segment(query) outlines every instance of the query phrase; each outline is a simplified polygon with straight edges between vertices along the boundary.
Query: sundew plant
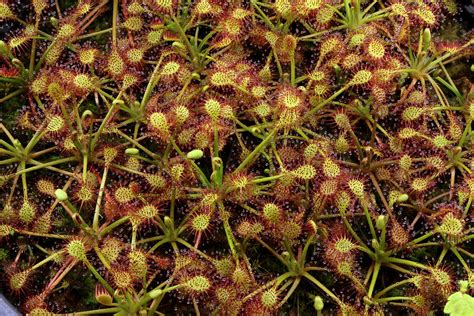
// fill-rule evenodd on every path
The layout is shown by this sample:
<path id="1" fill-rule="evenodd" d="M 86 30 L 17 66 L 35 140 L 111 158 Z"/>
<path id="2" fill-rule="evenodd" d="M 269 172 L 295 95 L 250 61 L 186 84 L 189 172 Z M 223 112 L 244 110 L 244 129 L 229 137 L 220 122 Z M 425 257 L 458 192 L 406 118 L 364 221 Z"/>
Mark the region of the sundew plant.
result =
<path id="1" fill-rule="evenodd" d="M 474 283 L 473 263 L 474 133 L 474 91 L 472 81 L 473 32 L 459 19 L 460 10 L 454 0 L 196 0 L 0 0 L 0 290 L 22 313 L 92 315 L 422 315 L 434 314 L 471 315 Z"/>

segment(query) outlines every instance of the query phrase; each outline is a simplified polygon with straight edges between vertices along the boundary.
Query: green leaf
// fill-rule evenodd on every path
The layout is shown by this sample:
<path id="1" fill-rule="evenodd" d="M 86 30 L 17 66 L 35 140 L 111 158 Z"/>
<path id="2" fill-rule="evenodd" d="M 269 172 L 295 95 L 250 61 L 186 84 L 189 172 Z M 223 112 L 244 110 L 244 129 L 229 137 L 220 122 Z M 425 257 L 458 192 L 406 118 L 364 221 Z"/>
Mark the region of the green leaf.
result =
<path id="1" fill-rule="evenodd" d="M 467 316 L 474 315 L 474 298 L 467 294 L 460 292 L 456 292 L 449 297 L 446 305 L 444 309 L 444 313 L 454 316 Z"/>

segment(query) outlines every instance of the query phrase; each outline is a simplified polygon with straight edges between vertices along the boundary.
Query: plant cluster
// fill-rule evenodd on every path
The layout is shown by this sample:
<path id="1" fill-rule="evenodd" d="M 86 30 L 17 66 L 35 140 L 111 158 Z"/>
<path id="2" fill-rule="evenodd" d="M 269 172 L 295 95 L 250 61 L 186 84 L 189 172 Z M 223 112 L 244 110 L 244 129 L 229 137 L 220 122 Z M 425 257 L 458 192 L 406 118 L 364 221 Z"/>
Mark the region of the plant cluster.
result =
<path id="1" fill-rule="evenodd" d="M 474 99 L 467 58 L 472 55 L 472 33 L 458 29 L 446 35 L 446 23 L 458 14 L 453 0 L 372 1 L 368 0 L 195 0 L 126 0 L 30 1 L 0 0 L 0 21 L 5 35 L 0 43 L 0 225 L 3 289 L 23 312 L 38 315 L 53 313 L 136 315 L 174 314 L 235 315 L 308 314 L 373 315 L 408 313 L 423 315 L 442 311 L 449 297 L 457 291 L 456 281 L 464 280 L 462 292 L 450 301 L 449 312 L 474 289 L 473 257 L 474 139 Z"/>

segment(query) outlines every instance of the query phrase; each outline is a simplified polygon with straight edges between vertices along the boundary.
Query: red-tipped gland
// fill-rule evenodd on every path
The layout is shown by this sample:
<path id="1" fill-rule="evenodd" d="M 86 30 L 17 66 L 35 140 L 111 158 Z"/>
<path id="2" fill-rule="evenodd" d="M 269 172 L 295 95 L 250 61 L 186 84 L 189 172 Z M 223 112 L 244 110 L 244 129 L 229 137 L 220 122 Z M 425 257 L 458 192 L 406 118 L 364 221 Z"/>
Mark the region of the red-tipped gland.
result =
<path id="1" fill-rule="evenodd" d="M 371 39 L 368 43 L 366 48 L 367 54 L 372 60 L 378 61 L 382 60 L 385 55 L 385 48 L 381 40 L 375 39 Z"/>
<path id="2" fill-rule="evenodd" d="M 276 308 L 278 306 L 279 302 L 279 296 L 278 292 L 275 287 L 274 289 L 273 287 L 264 291 L 263 292 L 260 297 L 260 301 L 265 310 L 272 310 Z"/>
<path id="3" fill-rule="evenodd" d="M 107 60 L 106 70 L 109 72 L 112 77 L 118 77 L 122 75 L 125 69 L 125 63 L 122 57 L 117 50 L 114 49 L 109 56 Z"/>
<path id="4" fill-rule="evenodd" d="M 104 241 L 104 242 L 101 248 L 101 251 L 104 256 L 108 261 L 108 262 L 112 264 L 113 263 L 117 260 L 120 254 L 124 247 L 123 243 L 117 239 L 113 238 L 109 238 Z"/>
<path id="5" fill-rule="evenodd" d="M 134 282 L 134 279 L 131 273 L 126 268 L 122 267 L 117 267 L 119 268 L 114 268 L 111 270 L 111 274 L 112 280 L 116 288 L 120 289 L 121 290 L 126 290 L 132 287 Z"/>
<path id="6" fill-rule="evenodd" d="M 436 227 L 435 231 L 439 233 L 444 234 L 452 238 L 458 238 L 462 236 L 463 234 L 463 227 L 464 225 L 463 220 L 457 217 L 452 213 L 454 212 L 448 212 L 443 218 L 440 225 Z"/>
<path id="7" fill-rule="evenodd" d="M 365 70 L 359 70 L 352 78 L 349 82 L 348 85 L 351 86 L 361 85 L 365 85 L 369 83 L 373 76 L 372 72 L 368 70 L 364 69 Z"/>
<path id="8" fill-rule="evenodd" d="M 412 11 L 413 16 L 419 21 L 416 21 L 424 25 L 432 27 L 438 23 L 438 18 L 436 15 L 434 10 L 429 5 L 421 3 L 416 9 Z"/>
<path id="9" fill-rule="evenodd" d="M 132 202 L 137 196 L 136 192 L 131 188 L 129 187 L 118 187 L 114 192 L 114 197 L 116 201 L 120 204 L 124 204 Z"/>
<path id="10" fill-rule="evenodd" d="M 233 288 L 229 286 L 220 286 L 215 289 L 215 297 L 218 303 L 219 302 L 223 306 L 227 306 L 232 303 L 235 299 L 237 295 L 236 290 Z"/>
<path id="11" fill-rule="evenodd" d="M 128 30 L 129 31 L 133 31 L 137 32 L 143 29 L 144 23 L 144 22 L 141 17 L 137 16 L 129 16 L 129 17 L 125 19 L 122 23 L 122 27 Z"/>
<path id="12" fill-rule="evenodd" d="M 206 292 L 211 288 L 212 284 L 208 277 L 207 277 L 203 275 L 196 275 L 198 276 L 191 277 L 181 284 L 183 284 L 185 289 L 192 293 L 193 294 L 202 294 Z"/>
<path id="13" fill-rule="evenodd" d="M 322 61 L 323 58 L 332 53 L 338 50 L 342 47 L 343 47 L 343 44 L 340 37 L 336 36 L 332 36 L 322 40 L 320 48 L 320 52 L 319 61 Z"/>
<path id="14" fill-rule="evenodd" d="M 198 213 L 193 216 L 190 221 L 190 226 L 193 231 L 198 232 L 203 232 L 209 229 L 211 222 L 211 214 L 207 213 Z"/>
<path id="15" fill-rule="evenodd" d="M 30 279 L 32 271 L 31 270 L 17 271 L 13 268 L 13 271 L 8 271 L 8 284 L 13 293 L 17 294 L 18 295 L 25 291 L 28 286 Z"/>
<path id="16" fill-rule="evenodd" d="M 0 5 L 0 20 L 14 19 L 15 17 L 12 10 L 11 9 L 8 5 L 7 3 L 1 2 Z"/>
<path id="17" fill-rule="evenodd" d="M 135 278 L 140 279 L 146 278 L 149 268 L 147 260 L 147 255 L 145 252 L 138 250 L 133 250 L 133 251 L 128 252 L 127 257 L 129 261 L 129 270 Z"/>
<path id="18" fill-rule="evenodd" d="M 216 271 L 220 276 L 230 276 L 234 270 L 235 266 L 234 262 L 230 258 L 224 257 L 224 258 L 217 260 L 214 261 L 213 264 Z"/>
<path id="19" fill-rule="evenodd" d="M 45 179 L 41 179 L 36 182 L 36 187 L 40 193 L 54 197 L 55 195 L 55 185 L 52 181 Z"/>
<path id="20" fill-rule="evenodd" d="M 307 165 L 309 164 L 305 165 L 304 165 L 292 171 L 291 173 L 297 178 L 305 180 L 309 180 L 313 179 L 316 175 L 317 173 L 316 168 L 311 165 Z"/>
<path id="21" fill-rule="evenodd" d="M 204 108 L 206 112 L 213 121 L 217 121 L 220 118 L 222 106 L 220 102 L 218 100 L 214 99 L 209 99 L 205 102 L 204 107 Z"/>
<path id="22" fill-rule="evenodd" d="M 217 14 L 221 12 L 221 11 L 220 7 L 216 4 L 213 3 L 213 1 L 207 0 L 199 0 L 194 3 L 193 13 L 195 14 L 199 17 L 203 17 L 204 16 Z"/>
<path id="23" fill-rule="evenodd" d="M 148 204 L 144 206 L 137 211 L 137 215 L 143 219 L 143 220 L 150 221 L 156 216 L 159 214 L 159 211 L 154 205 Z"/>
<path id="24" fill-rule="evenodd" d="M 91 48 L 84 48 L 78 50 L 79 61 L 80 61 L 82 65 L 89 66 L 93 65 L 97 58 L 98 54 L 99 53 L 97 49 Z"/>
<path id="25" fill-rule="evenodd" d="M 149 115 L 148 120 L 148 125 L 150 129 L 156 132 L 158 137 L 163 139 L 167 139 L 169 137 L 170 131 L 170 125 L 167 116 L 162 112 L 153 112 Z"/>
<path id="26" fill-rule="evenodd" d="M 268 203 L 263 206 L 262 213 L 263 218 L 269 222 L 273 224 L 276 224 L 281 220 L 282 216 L 282 212 L 281 208 L 277 205 L 273 203 Z"/>
<path id="27" fill-rule="evenodd" d="M 301 235 L 303 229 L 302 227 L 303 225 L 298 222 L 294 220 L 290 220 L 282 223 L 281 228 L 281 232 L 279 232 L 280 235 L 280 233 L 285 237 L 290 240 L 290 241 L 295 240 Z"/>
<path id="28" fill-rule="evenodd" d="M 87 250 L 86 245 L 84 241 L 78 238 L 79 239 L 74 239 L 69 242 L 66 247 L 66 249 L 69 255 L 75 259 L 79 261 L 86 261 L 87 259 Z"/>
<path id="29" fill-rule="evenodd" d="M 261 223 L 257 222 L 247 221 L 242 221 L 237 228 L 237 232 L 243 237 L 253 237 L 257 235 L 263 231 L 264 227 Z"/>
<path id="30" fill-rule="evenodd" d="M 178 1 L 176 0 L 154 0 L 151 4 L 152 8 L 159 12 L 163 14 L 170 14 L 176 10 L 177 9 Z"/>
<path id="31" fill-rule="evenodd" d="M 390 223 L 388 232 L 390 237 L 391 245 L 396 248 L 399 248 L 404 246 L 409 242 L 410 238 L 408 231 L 396 220 L 394 218 Z"/>
<path id="32" fill-rule="evenodd" d="M 9 225 L 5 224 L 0 224 L 0 240 L 6 237 L 13 235 L 15 231 L 13 227 Z"/>
<path id="33" fill-rule="evenodd" d="M 95 297 L 98 303 L 103 304 L 101 305 L 109 306 L 113 304 L 113 299 L 111 295 L 108 292 L 101 284 L 97 284 L 95 290 Z"/>
<path id="34" fill-rule="evenodd" d="M 361 180 L 353 178 L 354 179 L 350 179 L 347 183 L 347 185 L 349 189 L 355 196 L 359 198 L 363 198 L 365 193 L 365 186 L 363 182 Z"/>
<path id="35" fill-rule="evenodd" d="M 23 223 L 28 224 L 32 222 L 36 217 L 37 211 L 36 206 L 27 199 L 24 199 L 23 203 L 20 209 L 18 210 L 18 214 L 19 218 Z"/>

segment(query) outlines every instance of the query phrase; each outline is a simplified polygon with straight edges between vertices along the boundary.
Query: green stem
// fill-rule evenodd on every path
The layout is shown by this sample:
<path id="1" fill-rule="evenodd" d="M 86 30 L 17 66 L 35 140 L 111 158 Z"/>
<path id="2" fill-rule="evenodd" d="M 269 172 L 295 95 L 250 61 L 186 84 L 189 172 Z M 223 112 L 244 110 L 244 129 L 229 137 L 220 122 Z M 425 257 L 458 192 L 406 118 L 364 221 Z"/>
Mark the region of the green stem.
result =
<path id="1" fill-rule="evenodd" d="M 62 169 L 50 166 L 45 166 L 44 168 L 48 170 L 54 171 L 61 174 L 65 175 L 69 177 L 76 177 L 76 174 L 73 173 L 68 171 L 62 170 Z M 28 161 L 32 164 L 37 166 L 42 165 L 42 163 L 34 160 L 32 160 Z"/>
<path id="2" fill-rule="evenodd" d="M 115 48 L 117 45 L 117 29 L 118 11 L 118 0 L 113 0 L 113 4 L 112 21 L 112 43 Z"/>
<path id="3" fill-rule="evenodd" d="M 171 190 L 170 207 L 170 217 L 173 222 L 174 220 L 175 207 L 176 201 L 176 188 L 174 184 L 173 183 Z"/>
<path id="4" fill-rule="evenodd" d="M 86 39 L 94 36 L 101 35 L 107 33 L 114 30 L 112 29 L 114 28 L 108 28 L 103 30 L 102 30 L 86 34 L 80 36 L 75 39 L 75 41 Z"/>
<path id="5" fill-rule="evenodd" d="M 354 238 L 358 241 L 359 245 L 368 251 L 368 253 L 372 253 L 373 254 L 372 252 L 357 234 L 354 230 L 351 225 L 348 221 L 346 215 L 340 210 L 341 217 L 346 227 Z"/>
<path id="6" fill-rule="evenodd" d="M 102 122 L 99 128 L 95 134 L 90 144 L 90 151 L 91 153 L 94 152 L 95 147 L 99 138 L 102 133 L 105 126 L 107 124 L 115 109 L 115 105 L 114 102 L 113 102 Z"/>
<path id="7" fill-rule="evenodd" d="M 30 270 L 34 270 L 38 268 L 44 264 L 54 259 L 58 256 L 62 254 L 65 250 L 60 250 L 62 251 L 56 252 L 54 253 L 49 256 L 36 264 L 30 268 Z"/>
<path id="8" fill-rule="evenodd" d="M 258 16 L 262 19 L 265 24 L 272 30 L 274 29 L 274 26 L 268 17 L 263 11 L 257 4 L 255 1 L 250 1 L 251 4 L 259 14 Z"/>
<path id="9" fill-rule="evenodd" d="M 27 184 L 26 173 L 22 173 L 21 175 L 22 181 L 23 195 L 24 199 L 28 199 L 28 189 Z M 20 168 L 21 170 L 25 170 L 26 165 L 24 161 L 21 161 L 20 164 Z"/>
<path id="10" fill-rule="evenodd" d="M 186 158 L 186 156 L 177 145 L 173 139 L 170 140 L 172 146 L 179 155 L 183 158 L 188 160 L 194 169 L 198 174 L 200 180 L 202 184 L 206 187 L 210 187 L 210 183 L 206 176 L 199 166 L 193 161 Z"/>
<path id="11" fill-rule="evenodd" d="M 64 235 L 50 234 L 33 232 L 19 229 L 15 229 L 15 232 L 26 235 L 40 237 L 52 238 L 66 240 L 71 238 L 73 236 L 71 235 Z"/>
<path id="12" fill-rule="evenodd" d="M 55 165 L 69 162 L 77 160 L 76 159 L 76 157 L 70 157 L 66 158 L 55 160 L 32 167 L 18 171 L 16 174 L 16 175 L 20 175 L 26 173 L 37 170 L 47 167 Z"/>
<path id="13" fill-rule="evenodd" d="M 415 280 L 415 278 L 410 278 L 394 283 L 380 291 L 374 296 L 374 299 L 376 299 L 380 297 L 391 290 L 397 287 L 414 282 Z"/>
<path id="14" fill-rule="evenodd" d="M 252 162 L 256 155 L 258 155 L 271 141 L 275 135 L 277 131 L 276 127 L 275 129 L 273 129 L 261 143 L 248 155 L 247 156 L 234 171 L 234 172 L 238 172 L 243 170 L 248 164 Z"/>
<path id="15" fill-rule="evenodd" d="M 371 298 L 373 293 L 378 275 L 380 271 L 381 264 L 380 261 L 377 260 L 375 263 L 374 270 L 373 272 L 371 281 L 368 292 L 368 297 Z"/>
<path id="16" fill-rule="evenodd" d="M 22 88 L 19 89 L 11 93 L 0 99 L 0 104 L 20 94 L 24 92 L 24 89 Z"/>
<path id="17" fill-rule="evenodd" d="M 107 270 L 110 270 L 111 268 L 109 261 L 107 260 L 98 246 L 94 246 L 94 249 L 96 253 L 100 260 Z"/>
<path id="18" fill-rule="evenodd" d="M 144 239 L 137 241 L 137 245 L 146 243 L 156 241 L 162 240 L 162 239 L 166 238 L 166 237 L 162 235 L 163 236 L 156 236 Z"/>
<path id="19" fill-rule="evenodd" d="M 319 288 L 323 291 L 336 302 L 339 306 L 343 306 L 344 305 L 342 301 L 334 294 L 320 282 L 310 274 L 307 272 L 303 272 L 302 276 L 306 278 L 312 282 Z"/>
<path id="20" fill-rule="evenodd" d="M 272 51 L 275 59 L 275 63 L 276 63 L 279 74 L 280 79 L 282 78 L 283 74 L 283 72 L 281 64 L 278 57 L 278 53 L 276 51 L 275 47 L 272 47 Z"/>
<path id="21" fill-rule="evenodd" d="M 82 172 L 82 181 L 85 182 L 87 177 L 88 165 L 88 153 L 83 153 L 83 157 Z"/>
<path id="22" fill-rule="evenodd" d="M 157 76 L 158 70 L 164 57 L 164 54 L 161 54 L 160 58 L 157 63 L 152 74 L 151 75 L 149 80 L 147 86 L 140 104 L 140 113 L 142 113 L 145 108 L 146 104 L 147 104 L 153 90 L 153 89 L 159 80 L 161 76 Z"/>
<path id="23" fill-rule="evenodd" d="M 0 125 L 0 129 L 2 129 L 7 136 L 9 140 L 13 143 L 15 142 L 15 138 L 13 136 L 8 130 L 1 122 Z M 13 151 L 14 151 L 17 149 L 11 145 L 10 145 L 1 139 L 0 138 L 0 143 L 4 144 L 6 146 L 9 148 L 11 147 Z M 9 145 L 10 147 L 8 147 Z"/>
<path id="24" fill-rule="evenodd" d="M 24 152 L 27 154 L 29 154 L 34 147 L 41 139 L 47 132 L 48 131 L 43 131 L 40 129 L 42 128 L 38 129 L 32 138 L 28 143 L 25 148 Z"/>
<path id="25" fill-rule="evenodd" d="M 128 221 L 130 217 L 129 216 L 125 216 L 112 223 L 99 232 L 99 237 L 103 237 L 115 228 L 119 226 Z"/>
<path id="26" fill-rule="evenodd" d="M 318 111 L 324 107 L 325 105 L 329 103 L 333 100 L 338 96 L 344 92 L 348 87 L 349 86 L 345 86 L 343 87 L 332 95 L 332 96 L 327 99 L 316 105 L 309 111 L 307 113 L 303 118 L 305 120 L 306 120 L 313 115 Z"/>
<path id="27" fill-rule="evenodd" d="M 474 254 L 471 253 L 464 249 L 459 247 L 459 248 L 456 249 L 459 251 L 459 252 L 464 254 L 468 256 L 472 259 L 474 259 Z"/>
<path id="28" fill-rule="evenodd" d="M 300 266 L 304 266 L 304 265 L 306 258 L 309 247 L 311 244 L 315 236 L 313 233 L 307 240 L 303 249 L 301 256 L 298 261 Z"/>
<path id="29" fill-rule="evenodd" d="M 7 160 L 2 160 L 0 161 L 0 165 L 11 164 L 19 161 L 19 159 L 15 157 L 14 158 L 6 159 Z"/>
<path id="30" fill-rule="evenodd" d="M 472 272 L 472 270 L 462 257 L 458 251 L 456 247 L 451 247 L 450 249 L 452 253 L 456 256 L 463 266 L 468 273 Z"/>
<path id="31" fill-rule="evenodd" d="M 72 314 L 67 314 L 70 315 L 88 315 L 107 314 L 114 314 L 119 312 L 122 310 L 118 307 L 113 307 L 109 308 L 99 309 L 93 310 L 78 312 L 76 312 Z"/>
<path id="32" fill-rule="evenodd" d="M 471 208 L 472 201 L 473 199 L 473 195 L 471 194 L 469 198 L 465 208 L 463 212 L 463 216 L 461 217 L 465 218 L 468 214 L 468 213 Z"/>
<path id="33" fill-rule="evenodd" d="M 255 236 L 255 240 L 256 240 L 264 247 L 269 251 L 281 262 L 286 265 L 287 263 L 287 261 L 280 256 L 275 250 L 262 240 L 260 238 L 256 237 Z"/>
<path id="34" fill-rule="evenodd" d="M 255 184 L 266 182 L 277 180 L 283 176 L 285 174 L 278 174 L 276 175 L 267 177 L 257 178 L 253 180 L 250 181 L 250 183 Z"/>
<path id="35" fill-rule="evenodd" d="M 99 230 L 99 219 L 101 204 L 102 198 L 104 191 L 109 167 L 106 165 L 104 169 L 102 177 L 98 195 L 95 208 L 93 220 L 93 227 L 94 231 L 98 232 Z"/>
<path id="36" fill-rule="evenodd" d="M 12 83 L 16 85 L 20 85 L 24 83 L 24 81 L 20 78 L 17 77 L 7 78 L 0 77 L 0 82 L 5 82 Z"/>
<path id="37" fill-rule="evenodd" d="M 115 132 L 124 138 L 132 144 L 137 147 L 142 151 L 146 153 L 149 156 L 154 159 L 159 159 L 159 156 L 155 154 L 151 151 L 139 143 L 138 140 L 132 138 L 127 135 L 121 131 L 119 130 L 118 130 Z"/>
<path id="38" fill-rule="evenodd" d="M 371 231 L 372 237 L 373 239 L 377 239 L 377 237 L 374 226 L 373 225 L 372 219 L 369 213 L 367 204 L 366 202 L 361 200 L 361 201 L 363 205 L 364 213 L 366 217 L 367 221 L 369 225 L 370 233 Z"/>
<path id="39" fill-rule="evenodd" d="M 157 243 L 151 248 L 148 251 L 148 253 L 152 253 L 154 251 L 159 247 L 164 244 L 169 242 L 171 241 L 167 238 L 166 238 L 162 240 Z"/>
<path id="40" fill-rule="evenodd" d="M 0 144 L 1 144 L 10 151 L 12 155 L 18 154 L 18 150 L 13 146 L 9 144 L 5 141 L 1 139 L 0 140 Z M 12 141 L 14 141 L 13 139 Z"/>
<path id="41" fill-rule="evenodd" d="M 136 225 L 132 225 L 132 233 L 131 244 L 130 246 L 132 251 L 135 250 L 136 246 L 137 232 L 138 229 Z"/>
<path id="42" fill-rule="evenodd" d="M 415 298 L 403 296 L 398 296 L 396 297 L 388 297 L 375 300 L 379 303 L 388 302 L 396 300 L 412 300 Z"/>
<path id="43" fill-rule="evenodd" d="M 291 55 L 290 66 L 290 81 L 292 86 L 295 87 L 296 85 L 296 65 L 295 61 L 294 50 Z"/>
<path id="44" fill-rule="evenodd" d="M 229 224 L 228 217 L 225 210 L 224 205 L 222 201 L 219 201 L 218 204 L 219 214 L 224 226 L 224 229 L 229 246 L 229 247 L 234 258 L 237 258 L 237 254 L 234 243 L 234 238 L 232 232 L 232 230 Z"/>
<path id="45" fill-rule="evenodd" d="M 284 298 L 278 303 L 278 307 L 281 307 L 291 296 L 298 287 L 301 281 L 301 277 L 297 277 L 293 282 L 293 283 L 291 287 L 288 291 Z"/>
<path id="46" fill-rule="evenodd" d="M 420 263 L 409 260 L 397 258 L 389 257 L 383 260 L 386 262 L 396 263 L 413 267 L 418 268 L 425 270 L 430 270 L 430 268 Z"/>
<path id="47" fill-rule="evenodd" d="M 191 55 L 191 61 L 193 65 L 193 66 L 196 70 L 198 68 L 196 64 L 197 60 L 198 60 L 194 46 L 192 46 L 185 32 L 179 22 L 177 18 L 173 17 L 174 24 L 182 40 L 183 40 Z"/>
<path id="48" fill-rule="evenodd" d="M 409 248 L 409 247 L 418 243 L 430 237 L 436 233 L 433 231 L 431 231 L 421 236 L 406 244 L 403 248 Z"/>
<path id="49" fill-rule="evenodd" d="M 179 243 L 180 243 L 191 250 L 195 251 L 197 253 L 204 258 L 210 262 L 214 262 L 215 260 L 190 244 L 183 239 L 182 238 L 178 238 L 175 240 Z"/>
<path id="50" fill-rule="evenodd" d="M 448 250 L 448 247 L 445 245 L 443 248 L 441 253 L 435 266 L 438 267 L 442 262 Z"/>
<path id="51" fill-rule="evenodd" d="M 384 263 L 384 266 L 395 270 L 408 275 L 412 275 L 414 276 L 419 274 L 414 272 L 401 267 L 393 263 Z"/>
<path id="52" fill-rule="evenodd" d="M 112 296 L 114 292 L 114 291 L 112 287 L 108 284 L 88 260 L 87 259 L 83 261 L 84 263 L 87 267 L 102 285 Z"/>

